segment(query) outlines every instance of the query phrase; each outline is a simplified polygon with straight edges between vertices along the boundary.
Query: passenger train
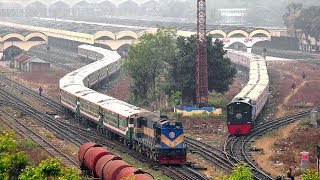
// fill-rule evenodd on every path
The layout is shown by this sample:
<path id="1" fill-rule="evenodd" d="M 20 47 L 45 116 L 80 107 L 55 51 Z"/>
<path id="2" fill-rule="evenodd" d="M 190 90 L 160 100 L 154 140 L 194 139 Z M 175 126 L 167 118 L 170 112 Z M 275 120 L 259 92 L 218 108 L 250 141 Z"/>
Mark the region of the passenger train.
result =
<path id="1" fill-rule="evenodd" d="M 98 129 L 109 137 L 114 138 L 122 142 L 129 147 L 137 151 L 162 164 L 181 164 L 186 162 L 186 148 L 184 142 L 184 136 L 183 127 L 181 122 L 172 122 L 165 116 L 159 116 L 154 113 L 127 103 L 101 93 L 95 91 L 89 88 L 116 72 L 121 66 L 121 56 L 116 52 L 96 47 L 86 45 L 79 47 L 79 55 L 83 52 L 91 52 L 93 57 L 98 57 L 95 62 L 83 67 L 68 74 L 59 80 L 60 94 L 60 100 L 65 111 L 74 115 L 78 118 L 85 118 L 96 124 Z"/>
<path id="2" fill-rule="evenodd" d="M 228 50 L 227 55 L 232 62 L 243 66 L 249 68 L 250 71 L 249 76 L 249 80 L 245 87 L 237 94 L 227 106 L 227 124 L 229 133 L 235 135 L 246 135 L 250 133 L 257 117 L 266 103 L 268 99 L 269 91 L 269 78 L 265 59 L 260 56 L 250 53 Z"/>
<path id="3" fill-rule="evenodd" d="M 78 55 L 81 59 L 82 58 L 95 61 L 99 59 L 102 59 L 103 58 L 103 54 L 99 53 L 95 51 L 95 47 L 90 45 L 82 44 L 84 45 L 79 45 L 78 48 Z"/>

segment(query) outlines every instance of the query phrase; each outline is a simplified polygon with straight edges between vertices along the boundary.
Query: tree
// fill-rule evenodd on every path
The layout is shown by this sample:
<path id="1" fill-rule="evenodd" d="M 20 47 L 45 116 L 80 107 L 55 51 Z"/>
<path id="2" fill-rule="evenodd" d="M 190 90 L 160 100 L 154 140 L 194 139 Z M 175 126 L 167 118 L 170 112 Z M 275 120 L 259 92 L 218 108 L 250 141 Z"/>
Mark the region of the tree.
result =
<path id="1" fill-rule="evenodd" d="M 138 104 L 147 104 L 150 102 L 154 102 L 159 95 L 162 90 L 161 87 L 163 85 L 166 78 L 166 73 L 164 70 L 166 65 L 165 63 L 169 58 L 175 57 L 176 49 L 175 39 L 176 35 L 176 30 L 170 29 L 159 28 L 155 34 L 147 33 L 143 34 L 140 38 L 140 43 L 133 45 L 130 50 L 127 58 L 124 64 L 124 68 L 129 76 L 132 78 L 133 82 L 130 89 L 134 97 L 133 101 Z"/>
<path id="2" fill-rule="evenodd" d="M 320 31 L 320 13 L 319 16 L 312 20 L 311 29 L 311 34 L 315 39 L 316 51 L 319 52 L 318 41 L 319 41 Z"/>
<path id="3" fill-rule="evenodd" d="M 24 152 L 19 152 L 10 156 L 11 162 L 11 166 L 9 170 L 10 178 L 11 179 L 18 179 L 18 177 L 21 173 L 23 169 L 27 166 L 29 158 L 28 157 Z"/>
<path id="4" fill-rule="evenodd" d="M 320 180 L 320 173 L 319 173 L 315 170 L 308 170 L 310 169 L 306 170 L 302 176 L 302 180 Z"/>
<path id="5" fill-rule="evenodd" d="M 133 46 L 129 52 L 128 57 L 124 63 L 124 67 L 127 73 L 132 79 L 131 92 L 134 96 L 133 99 L 136 104 L 141 105 L 141 104 L 148 105 L 148 103 L 153 102 L 163 93 L 170 96 L 177 92 L 182 92 L 182 100 L 185 102 L 195 101 L 196 95 L 196 36 L 186 37 L 176 37 L 175 31 L 171 29 L 166 29 L 160 28 L 156 34 L 144 34 L 141 38 L 141 43 Z M 229 59 L 224 57 L 226 53 L 223 49 L 223 43 L 217 39 L 213 44 L 212 41 L 212 36 L 209 36 L 207 45 L 208 49 L 208 72 L 209 82 L 208 86 L 210 91 L 215 91 L 219 93 L 222 93 L 227 91 L 234 78 L 236 73 L 236 68 L 232 67 Z"/>
<path id="6" fill-rule="evenodd" d="M 32 167 L 34 166 L 29 166 L 23 170 L 22 174 L 19 177 L 20 180 L 30 180 L 47 179 L 51 179 L 72 180 L 80 180 L 79 172 L 75 169 L 69 168 L 65 168 L 62 164 L 60 160 L 54 158 L 50 158 L 41 162 L 38 166 Z"/>
<path id="7" fill-rule="evenodd" d="M 1 136 L 0 137 L 0 179 L 17 179 L 18 175 L 22 172 L 20 171 L 25 168 L 28 162 L 28 158 L 26 154 L 23 152 L 14 152 L 16 151 L 18 146 L 18 141 L 17 143 L 16 138 L 13 132 L 3 132 Z"/>
<path id="8" fill-rule="evenodd" d="M 169 74 L 171 78 L 171 90 L 178 91 L 182 92 L 182 96 L 184 101 L 191 101 L 195 102 L 196 94 L 196 42 L 196 36 L 186 37 L 179 37 L 177 40 L 177 44 L 179 51 L 177 57 L 172 59 L 168 62 L 170 66 Z M 208 87 L 209 91 L 215 91 L 219 93 L 223 93 L 228 91 L 230 83 L 231 84 L 236 73 L 236 69 L 232 67 L 229 59 L 224 57 L 226 52 L 223 48 L 223 43 L 217 39 L 213 44 L 212 41 L 212 36 L 207 37 L 208 67 Z"/>
<path id="9" fill-rule="evenodd" d="M 302 10 L 299 16 L 295 19 L 294 23 L 294 27 L 299 30 L 301 30 L 302 33 L 304 33 L 306 41 L 308 44 L 309 46 L 311 42 L 309 39 L 309 35 L 314 35 L 314 33 L 312 30 L 312 26 L 313 20 L 317 18 L 319 16 L 320 12 L 320 8 L 312 6 L 307 9 L 302 9 Z"/>
<path id="10" fill-rule="evenodd" d="M 303 5 L 300 3 L 290 3 L 286 8 L 287 12 L 283 15 L 283 19 L 284 23 L 286 26 L 287 27 L 287 31 L 290 35 L 294 35 L 296 38 L 296 31 L 294 27 L 294 23 L 295 19 L 299 16 Z"/>
<path id="11" fill-rule="evenodd" d="M 223 48 L 223 42 L 219 40 L 217 38 L 212 46 L 212 38 L 210 35 L 208 38 L 208 70 L 209 81 L 208 88 L 209 86 L 209 91 L 213 91 L 213 90 L 218 93 L 223 93 L 229 90 L 229 85 L 233 83 L 234 78 L 236 74 L 236 68 L 231 66 L 231 62 L 228 58 L 224 57 L 226 53 L 226 52 Z"/>

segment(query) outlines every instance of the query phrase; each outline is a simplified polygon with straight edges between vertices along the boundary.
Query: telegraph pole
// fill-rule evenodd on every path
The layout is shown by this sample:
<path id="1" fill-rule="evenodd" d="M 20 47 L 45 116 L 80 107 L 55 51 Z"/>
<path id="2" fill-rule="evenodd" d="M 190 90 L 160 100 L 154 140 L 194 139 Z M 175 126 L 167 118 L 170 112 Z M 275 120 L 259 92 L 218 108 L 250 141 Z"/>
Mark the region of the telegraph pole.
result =
<path id="1" fill-rule="evenodd" d="M 208 104 L 208 78 L 207 57 L 207 46 L 206 25 L 206 1 L 204 0 L 197 0 L 197 55 L 196 74 L 197 88 L 196 92 L 197 104 L 200 107 L 209 105 Z"/>

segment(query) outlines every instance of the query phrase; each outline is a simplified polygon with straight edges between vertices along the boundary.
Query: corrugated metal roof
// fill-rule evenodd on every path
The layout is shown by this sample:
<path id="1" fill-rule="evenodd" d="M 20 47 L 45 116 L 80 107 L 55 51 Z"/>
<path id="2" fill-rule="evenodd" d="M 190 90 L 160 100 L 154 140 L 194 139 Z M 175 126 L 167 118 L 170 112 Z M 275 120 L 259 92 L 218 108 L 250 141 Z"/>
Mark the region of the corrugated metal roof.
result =
<path id="1" fill-rule="evenodd" d="M 34 1 L 36 2 L 31 3 L 26 6 L 26 9 L 46 9 L 47 7 L 48 6 L 38 1 Z"/>
<path id="2" fill-rule="evenodd" d="M 27 60 L 27 62 L 31 62 L 38 63 L 50 64 L 50 63 L 43 60 L 37 57 L 33 57 L 33 58 Z"/>
<path id="3" fill-rule="evenodd" d="M 32 57 L 25 54 L 21 54 L 17 56 L 13 59 L 16 61 L 20 61 L 19 62 L 25 61 L 31 58 L 32 58 Z"/>
<path id="4" fill-rule="evenodd" d="M 0 9 L 23 9 L 23 6 L 22 5 L 15 2 L 0 2 Z"/>

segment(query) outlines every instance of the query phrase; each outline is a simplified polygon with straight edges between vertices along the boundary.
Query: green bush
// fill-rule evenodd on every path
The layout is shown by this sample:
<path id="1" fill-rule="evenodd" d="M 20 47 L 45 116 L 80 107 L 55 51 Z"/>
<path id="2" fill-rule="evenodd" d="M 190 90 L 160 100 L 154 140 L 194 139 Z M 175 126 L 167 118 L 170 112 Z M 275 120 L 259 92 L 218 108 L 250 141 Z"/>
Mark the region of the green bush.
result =
<path id="1" fill-rule="evenodd" d="M 222 180 L 251 180 L 255 177 L 254 176 L 251 172 L 251 168 L 246 164 L 242 163 L 238 164 L 235 165 L 237 166 L 233 169 L 232 174 L 231 174 L 227 176 L 223 176 L 218 179 Z"/>
<path id="2" fill-rule="evenodd" d="M 310 126 L 311 122 L 311 120 L 309 119 L 305 119 L 301 121 L 300 124 L 300 125 L 305 126 Z"/>
<path id="3" fill-rule="evenodd" d="M 193 114 L 190 116 L 183 116 L 183 114 L 181 113 L 175 113 L 171 112 L 173 113 L 168 113 L 168 116 L 171 120 L 172 118 L 181 119 L 183 117 L 189 118 L 192 119 L 204 119 L 215 118 L 226 119 L 226 115 L 224 112 L 222 115 L 218 115 L 211 113 L 204 112 L 199 114 Z"/>
<path id="4" fill-rule="evenodd" d="M 0 153 L 6 151 L 11 151 L 16 150 L 16 149 L 18 145 L 18 141 L 17 143 L 16 138 L 14 132 L 3 132 L 0 136 Z"/>
<path id="5" fill-rule="evenodd" d="M 218 107 L 225 108 L 229 102 L 227 94 L 215 93 L 210 93 L 209 96 L 209 104 L 207 104 L 211 107 L 215 107 L 216 108 Z"/>
<path id="6" fill-rule="evenodd" d="M 221 115 L 216 115 L 212 113 L 202 112 L 204 113 L 197 114 L 193 114 L 189 117 L 192 119 L 199 119 L 197 118 L 202 119 L 217 118 L 221 117 L 219 116 Z"/>
<path id="7" fill-rule="evenodd" d="M 65 168 L 60 160 L 54 158 L 50 158 L 41 162 L 38 166 L 32 167 L 34 166 L 29 166 L 25 169 L 24 169 L 22 173 L 19 177 L 20 180 L 30 180 L 47 179 L 51 179 L 72 180 L 80 180 L 79 172 L 75 169 L 69 168 Z"/>
<path id="8" fill-rule="evenodd" d="M 168 113 L 167 115 L 169 118 L 170 119 L 177 118 L 175 119 L 180 119 L 184 116 L 182 115 L 184 114 L 180 113 L 170 112 L 172 113 Z"/>
<path id="9" fill-rule="evenodd" d="M 315 170 L 306 170 L 302 176 L 301 175 L 302 179 L 303 180 L 320 180 L 320 173 L 319 173 Z"/>

